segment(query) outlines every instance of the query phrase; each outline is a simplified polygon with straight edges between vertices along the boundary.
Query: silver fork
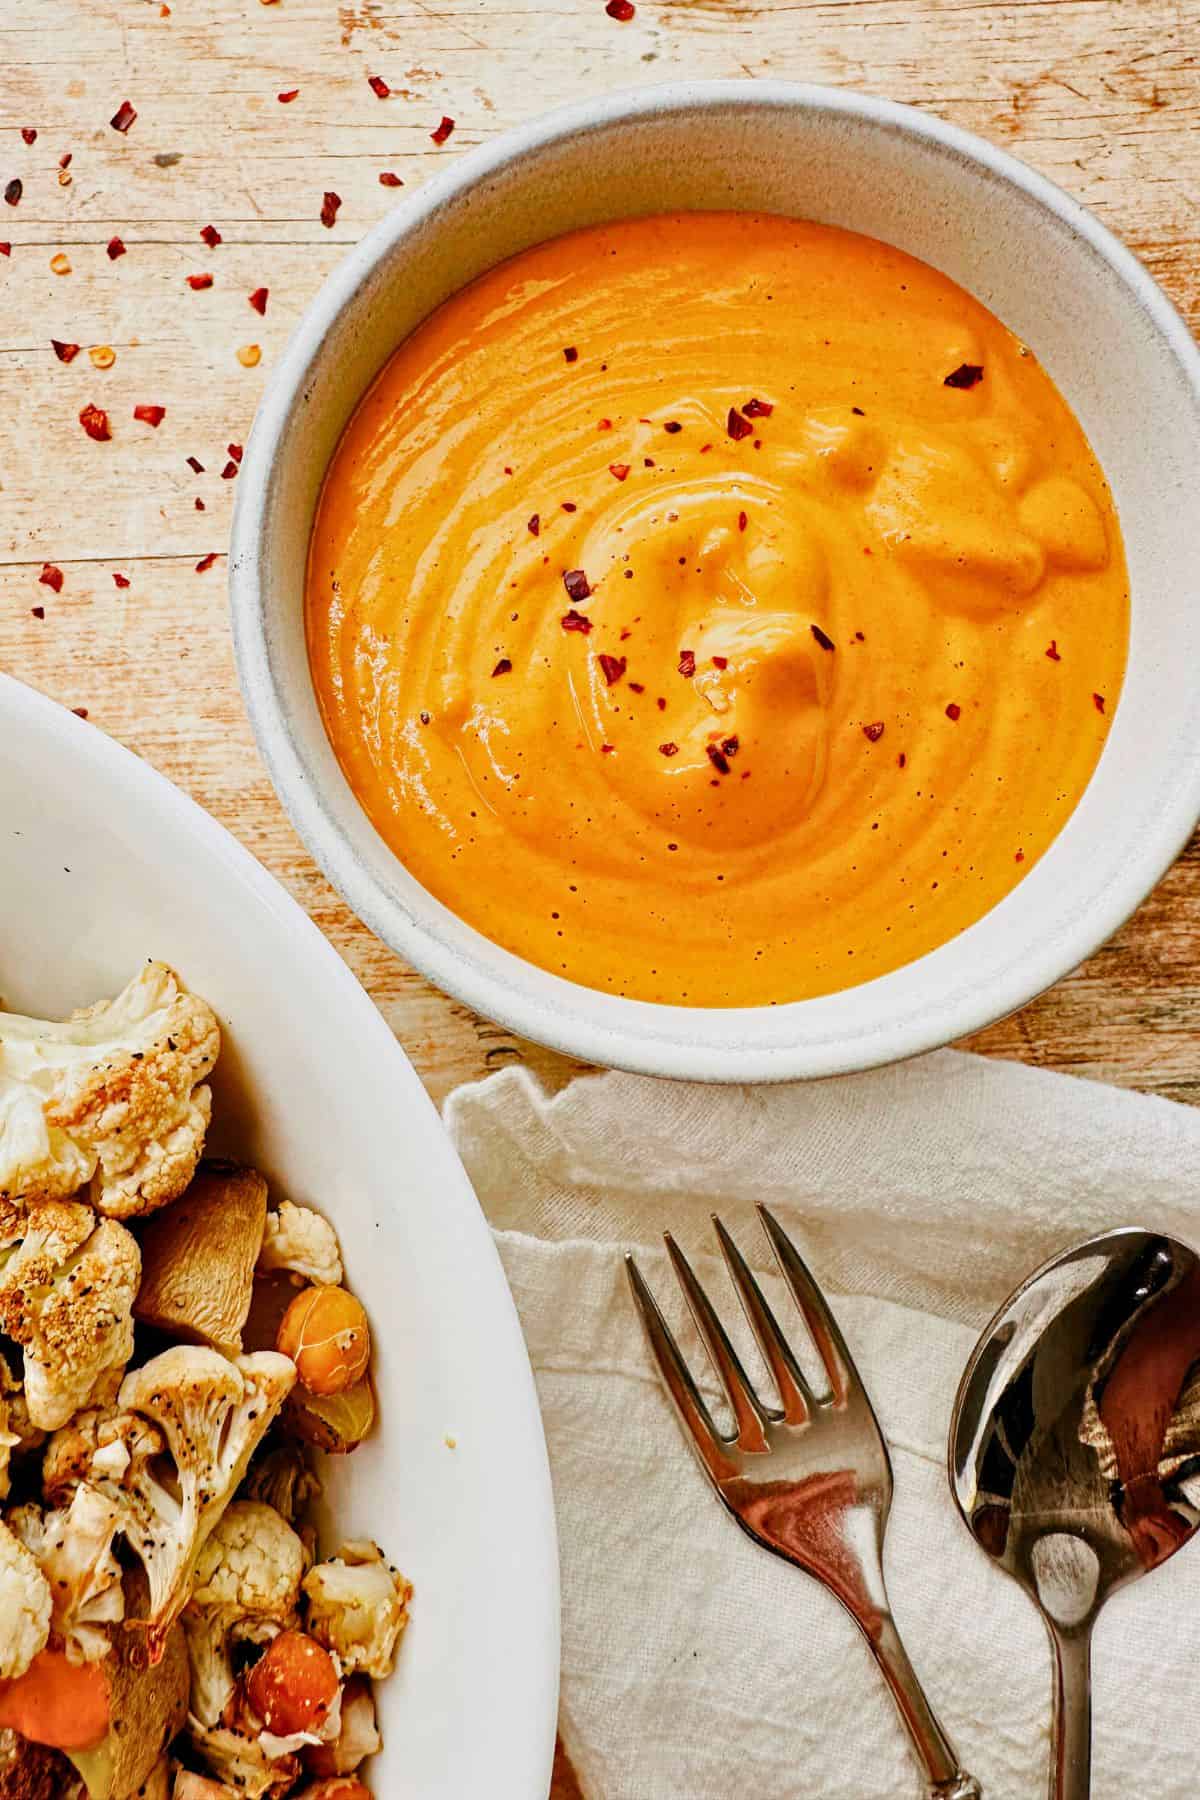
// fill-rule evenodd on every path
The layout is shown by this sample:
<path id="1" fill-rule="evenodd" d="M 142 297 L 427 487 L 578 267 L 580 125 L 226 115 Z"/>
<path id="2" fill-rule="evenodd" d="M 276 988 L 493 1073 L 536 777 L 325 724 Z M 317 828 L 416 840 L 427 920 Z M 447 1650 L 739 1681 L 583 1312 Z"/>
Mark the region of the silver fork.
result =
<path id="1" fill-rule="evenodd" d="M 737 1429 L 727 1436 L 719 1432 L 665 1320 L 632 1255 L 626 1258 L 630 1286 L 656 1363 L 683 1430 L 719 1499 L 753 1541 L 814 1576 L 834 1593 L 863 1633 L 895 1701 L 929 1784 L 930 1800 L 980 1800 L 980 1785 L 962 1768 L 918 1681 L 895 1626 L 884 1583 L 882 1551 L 894 1486 L 887 1446 L 848 1347 L 815 1281 L 786 1233 L 764 1206 L 757 1209 L 778 1266 L 813 1339 L 829 1381 L 829 1393 L 815 1397 L 752 1271 L 718 1217 L 713 1218 L 718 1240 L 746 1316 L 778 1391 L 779 1407 L 762 1403 L 703 1288 L 669 1232 L 666 1248 L 695 1323 L 732 1409 Z"/>

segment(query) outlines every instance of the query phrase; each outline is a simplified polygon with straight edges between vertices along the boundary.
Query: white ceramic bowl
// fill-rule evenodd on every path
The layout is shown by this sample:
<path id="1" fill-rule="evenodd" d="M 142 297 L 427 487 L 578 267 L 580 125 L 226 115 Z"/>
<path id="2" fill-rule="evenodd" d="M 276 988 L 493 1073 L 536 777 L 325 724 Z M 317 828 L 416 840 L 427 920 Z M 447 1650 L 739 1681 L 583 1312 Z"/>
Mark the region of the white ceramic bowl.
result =
<path id="1" fill-rule="evenodd" d="M 369 1767 L 374 1794 L 436 1800 L 530 1800 L 547 1792 L 553 1751 L 558 1665 L 557 1556 L 552 1501 L 536 1396 L 518 1322 L 490 1236 L 464 1173 L 416 1076 L 376 1009 L 323 937 L 288 896 L 221 828 L 138 759 L 52 703 L 0 675 L 0 993 L 8 1006 L 52 1016 L 116 990 L 148 955 L 168 961 L 215 1006 L 226 1036 L 217 1072 L 213 1145 L 262 1166 L 276 1191 L 322 1209 L 338 1228 L 350 1281 L 374 1320 L 380 1417 L 374 1435 L 349 1458 L 325 1460 L 330 1537 L 374 1536 L 416 1585 L 413 1618 L 393 1678 L 378 1688 L 385 1750 Z"/>
<path id="2" fill-rule="evenodd" d="M 439 985 L 515 1030 L 583 1058 L 662 1075 L 745 1080 L 821 1075 L 872 1065 L 947 1042 L 1018 1007 L 1090 954 L 1137 906 L 1180 850 L 1200 810 L 1200 355 L 1175 311 L 1139 263 L 1073 200 L 1011 157 L 925 114 L 850 94 L 770 82 L 679 85 L 601 99 L 553 114 L 463 157 L 379 225 L 323 286 L 270 381 L 240 474 L 231 574 L 235 638 L 244 693 L 273 780 L 312 853 L 362 919 Z M 337 765 L 318 715 L 305 650 L 303 599 L 306 552 L 318 490 L 333 447 L 368 383 L 399 341 L 439 302 L 483 270 L 532 244 L 573 228 L 630 214 L 704 208 L 760 209 L 836 223 L 888 241 L 947 272 L 1032 346 L 1080 418 L 1109 476 L 1121 517 L 1134 593 L 1129 671 L 1096 775 L 1063 833 L 1017 888 L 981 920 L 946 945 L 895 972 L 835 995 L 767 1009 L 676 1009 L 598 993 L 536 968 L 470 930 L 415 881 L 370 825 Z"/>

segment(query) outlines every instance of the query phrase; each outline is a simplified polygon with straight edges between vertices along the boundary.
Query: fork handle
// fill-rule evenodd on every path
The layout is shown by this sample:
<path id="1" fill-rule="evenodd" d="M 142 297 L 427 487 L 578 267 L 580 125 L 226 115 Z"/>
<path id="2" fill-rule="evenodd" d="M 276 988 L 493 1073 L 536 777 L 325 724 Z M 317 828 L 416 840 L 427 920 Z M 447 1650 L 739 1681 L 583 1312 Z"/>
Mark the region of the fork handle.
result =
<path id="1" fill-rule="evenodd" d="M 879 1614 L 875 1631 L 867 1635 L 867 1640 L 892 1694 L 917 1756 L 929 1780 L 929 1800 L 981 1800 L 982 1791 L 978 1782 L 961 1768 L 957 1755 L 932 1710 L 906 1652 L 890 1613 Z"/>

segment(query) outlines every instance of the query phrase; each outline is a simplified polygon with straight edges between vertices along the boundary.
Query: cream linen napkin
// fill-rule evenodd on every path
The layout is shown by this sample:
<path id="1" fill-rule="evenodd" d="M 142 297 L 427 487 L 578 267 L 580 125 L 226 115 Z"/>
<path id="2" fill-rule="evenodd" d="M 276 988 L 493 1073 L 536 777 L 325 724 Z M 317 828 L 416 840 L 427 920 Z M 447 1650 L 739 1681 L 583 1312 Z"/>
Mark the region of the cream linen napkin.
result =
<path id="1" fill-rule="evenodd" d="M 445 1117 L 498 1239 L 537 1375 L 556 1489 L 563 1574 L 562 1734 L 589 1800 L 920 1800 L 924 1793 L 886 1693 L 852 1624 L 826 1592 L 750 1544 L 717 1505 L 690 1458 L 653 1376 L 626 1293 L 619 1250 L 655 1244 L 664 1225 L 674 1230 L 733 1322 L 737 1310 L 711 1249 L 708 1213 L 718 1208 L 761 1273 L 770 1266 L 751 1208 L 760 1199 L 777 1211 L 830 1291 L 892 1447 L 897 1489 L 886 1563 L 896 1618 L 934 1704 L 988 1800 L 1035 1800 L 1045 1790 L 1050 1668 L 1042 1627 L 1025 1597 L 985 1561 L 953 1511 L 943 1466 L 953 1391 L 978 1329 L 1014 1285 L 1052 1251 L 1113 1224 L 1135 1222 L 1200 1239 L 1194 1208 L 1200 1112 L 1086 1082 L 947 1051 L 883 1071 L 799 1086 L 714 1089 L 611 1074 L 580 1079 L 552 1099 L 517 1068 L 451 1095 Z M 1198 1789 L 1194 1674 L 1200 1662 L 1200 1546 L 1111 1601 L 1096 1636 L 1096 1800 L 1192 1800 Z M 641 1264 L 677 1326 L 682 1318 L 660 1250 L 645 1248 Z"/>

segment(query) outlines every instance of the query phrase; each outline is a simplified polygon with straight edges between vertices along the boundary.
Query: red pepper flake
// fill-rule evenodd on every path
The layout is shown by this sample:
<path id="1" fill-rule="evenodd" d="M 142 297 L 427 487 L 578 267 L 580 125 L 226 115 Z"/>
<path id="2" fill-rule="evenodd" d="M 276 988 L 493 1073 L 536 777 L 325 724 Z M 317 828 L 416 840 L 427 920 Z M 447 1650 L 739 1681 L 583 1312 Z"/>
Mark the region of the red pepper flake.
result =
<path id="1" fill-rule="evenodd" d="M 735 735 L 726 738 L 722 741 L 721 748 L 725 755 L 729 757 L 736 755 L 740 747 L 740 742 L 738 737 Z"/>
<path id="2" fill-rule="evenodd" d="M 748 515 L 744 510 L 739 512 L 738 519 L 738 528 L 739 532 L 745 532 L 748 524 Z"/>
<path id="3" fill-rule="evenodd" d="M 667 741 L 658 746 L 659 753 L 663 756 L 669 758 L 674 756 L 678 753 L 679 745 L 672 741 Z"/>
<path id="4" fill-rule="evenodd" d="M 603 432 L 610 431 L 613 427 L 613 423 L 610 418 L 604 417 L 597 421 L 597 430 Z"/>
<path id="5" fill-rule="evenodd" d="M 666 433 L 674 435 L 682 431 L 683 427 L 681 422 L 674 420 L 665 421 L 663 428 Z"/>
<path id="6" fill-rule="evenodd" d="M 189 455 L 186 459 L 188 465 L 195 473 L 199 474 L 205 472 L 205 467 L 196 457 Z"/>
<path id="7" fill-rule="evenodd" d="M 32 615 L 37 619 L 44 620 L 46 615 L 44 606 L 40 605 L 36 605 L 30 608 Z"/>
<path id="8" fill-rule="evenodd" d="M 577 510 L 577 505 L 573 502 L 563 502 L 560 509 L 569 514 L 574 514 Z"/>
<path id="9" fill-rule="evenodd" d="M 197 495 L 194 499 L 194 509 L 199 512 L 204 512 L 206 508 L 204 500 Z"/>
<path id="10" fill-rule="evenodd" d="M 1019 849 L 1015 852 L 1014 861 L 1019 864 L 1023 862 L 1025 859 L 1023 850 Z"/>
<path id="11" fill-rule="evenodd" d="M 114 261 L 126 254 L 126 247 L 122 239 L 115 234 L 109 241 L 106 247 L 106 252 L 109 259 Z"/>
<path id="12" fill-rule="evenodd" d="M 333 191 L 324 191 L 320 214 L 320 222 L 327 228 L 332 228 L 335 222 L 338 211 L 342 203 L 340 195 Z"/>
<path id="13" fill-rule="evenodd" d="M 957 721 L 961 715 L 961 708 L 959 704 L 951 702 L 945 707 L 945 715 L 952 721 Z"/>
<path id="14" fill-rule="evenodd" d="M 665 711 L 667 704 L 665 697 L 659 696 L 656 700 L 656 705 L 660 711 Z"/>
<path id="15" fill-rule="evenodd" d="M 633 0 L 607 0 L 605 11 L 608 16 L 618 22 L 630 22 L 634 17 L 637 10 Z"/>
<path id="16" fill-rule="evenodd" d="M 444 144 L 448 140 L 455 128 L 455 119 L 444 115 L 439 124 L 430 135 L 433 142 L 438 145 Z"/>
<path id="17" fill-rule="evenodd" d="M 688 649 L 682 649 L 677 667 L 680 674 L 686 678 L 691 678 L 695 675 L 696 664 L 694 651 Z"/>
<path id="18" fill-rule="evenodd" d="M 112 128 L 122 134 L 127 133 L 137 116 L 136 111 L 127 99 L 122 102 L 117 111 L 109 121 Z"/>
<path id="19" fill-rule="evenodd" d="M 390 87 L 384 78 L 378 75 L 367 76 L 368 83 L 375 95 L 382 100 L 387 99 L 391 93 Z"/>
<path id="20" fill-rule="evenodd" d="M 243 445 L 231 442 L 227 446 L 227 450 L 229 455 L 236 463 L 240 464 L 243 457 Z"/>
<path id="21" fill-rule="evenodd" d="M 630 691 L 639 694 L 645 692 L 644 684 L 630 680 L 628 684 Z"/>
<path id="22" fill-rule="evenodd" d="M 513 665 L 511 659 L 502 656 L 497 662 L 492 671 L 493 678 L 508 674 L 512 671 Z"/>
<path id="23" fill-rule="evenodd" d="M 730 774 L 730 764 L 722 748 L 716 744 L 708 743 L 705 747 L 709 759 L 720 774 Z"/>
<path id="24" fill-rule="evenodd" d="M 743 404 L 741 410 L 746 418 L 767 417 L 771 416 L 774 410 L 774 405 L 759 398 L 751 398 Z"/>
<path id="25" fill-rule="evenodd" d="M 586 574 L 582 569 L 573 569 L 564 572 L 562 577 L 564 586 L 570 598 L 577 603 L 585 600 L 591 596 L 593 590 Z"/>
<path id="26" fill-rule="evenodd" d="M 278 92 L 277 97 L 278 102 L 282 104 L 289 104 L 297 98 L 300 90 L 297 88 Z"/>
<path id="27" fill-rule="evenodd" d="M 574 346 L 568 346 L 563 349 L 564 360 L 569 364 L 575 363 L 578 359 L 578 349 Z"/>
<path id="28" fill-rule="evenodd" d="M 862 726 L 864 736 L 872 743 L 876 742 L 884 735 L 885 725 L 883 721 L 878 721 Z"/>
<path id="29" fill-rule="evenodd" d="M 64 578 L 61 568 L 48 562 L 44 562 L 39 578 L 40 583 L 48 586 L 56 593 L 61 592 Z"/>
<path id="30" fill-rule="evenodd" d="M 11 257 L 11 250 L 12 246 L 10 241 L 0 241 L 0 255 L 7 257 Z"/>
<path id="31" fill-rule="evenodd" d="M 811 634 L 819 646 L 824 650 L 830 652 L 835 651 L 835 645 L 833 641 L 816 623 L 810 625 Z"/>
<path id="32" fill-rule="evenodd" d="M 897 766 L 901 769 L 905 769 L 907 760 L 905 752 L 900 752 L 897 758 Z"/>
<path id="33" fill-rule="evenodd" d="M 190 275 L 186 278 L 188 286 L 195 291 L 201 291 L 211 288 L 213 284 L 213 277 L 211 273 L 204 272 Z"/>
<path id="34" fill-rule="evenodd" d="M 980 365 L 963 363 L 944 378 L 943 385 L 955 389 L 970 389 L 983 379 L 985 369 Z"/>
<path id="35" fill-rule="evenodd" d="M 727 432 L 729 437 L 735 441 L 743 439 L 752 433 L 753 427 L 737 408 L 730 407 L 727 418 Z"/>
<path id="36" fill-rule="evenodd" d="M 630 472 L 630 465 L 625 463 L 615 463 L 609 465 L 609 472 L 618 482 L 624 482 L 627 478 Z"/>
<path id="37" fill-rule="evenodd" d="M 572 631 L 579 632 L 585 635 L 589 634 L 593 628 L 593 621 L 573 608 L 563 615 L 560 622 L 564 631 Z"/>
<path id="38" fill-rule="evenodd" d="M 712 661 L 715 668 L 722 671 L 726 669 L 728 665 L 728 658 L 722 655 L 713 655 Z"/>
<path id="39" fill-rule="evenodd" d="M 23 191 L 23 184 L 20 178 L 13 178 L 6 185 L 4 191 L 4 199 L 9 206 L 15 207 L 19 204 Z"/>
<path id="40" fill-rule="evenodd" d="M 112 577 L 115 586 L 119 589 L 128 589 L 131 584 L 130 578 L 126 575 L 120 572 L 113 572 Z"/>
<path id="41" fill-rule="evenodd" d="M 1094 705 L 1099 713 L 1105 714 L 1105 696 L 1094 692 L 1092 696 Z"/>
<path id="42" fill-rule="evenodd" d="M 221 234 L 211 223 L 201 229 L 200 234 L 201 239 L 210 247 L 215 247 L 223 242 Z"/>
<path id="43" fill-rule="evenodd" d="M 404 185 L 403 180 L 394 171 L 382 171 L 378 177 L 379 184 L 388 188 L 398 188 Z"/>
<path id="44" fill-rule="evenodd" d="M 1050 644 L 1045 653 L 1046 657 L 1051 660 L 1057 662 L 1061 662 L 1061 656 L 1058 650 L 1056 640 L 1051 640 Z"/>
<path id="45" fill-rule="evenodd" d="M 21 135 L 26 145 L 32 145 L 36 140 L 38 134 L 36 128 L 30 127 L 23 127 L 21 130 Z"/>
<path id="46" fill-rule="evenodd" d="M 73 715 L 83 720 L 87 719 L 89 715 L 87 707 L 75 707 L 70 709 Z"/>
<path id="47" fill-rule="evenodd" d="M 136 421 L 146 423 L 155 429 L 159 426 L 165 416 L 165 407 L 161 405 L 140 403 L 133 408 L 133 416 Z"/>
<path id="48" fill-rule="evenodd" d="M 601 653 L 598 660 L 608 686 L 614 685 L 625 672 L 628 660 L 624 657 L 615 657 L 609 654 Z"/>
<path id="49" fill-rule="evenodd" d="M 601 754 L 612 754 L 616 751 L 613 745 L 605 743 L 600 746 Z"/>
<path id="50" fill-rule="evenodd" d="M 79 353 L 80 345 L 76 343 L 68 343 L 58 340 L 50 339 L 52 346 L 58 360 L 65 364 L 69 364 Z"/>
<path id="51" fill-rule="evenodd" d="M 79 420 L 88 436 L 97 441 L 107 441 L 111 439 L 111 434 L 107 412 L 89 402 L 80 411 Z"/>
<path id="52" fill-rule="evenodd" d="M 538 513 L 534 513 L 527 521 L 527 529 L 532 536 L 538 537 L 540 532 L 540 517 Z"/>
<path id="53" fill-rule="evenodd" d="M 216 554 L 211 552 L 201 557 L 195 566 L 195 572 L 200 573 L 204 572 L 210 568 L 216 561 Z"/>
<path id="54" fill-rule="evenodd" d="M 231 459 L 225 465 L 221 472 L 221 478 L 227 480 L 235 478 L 238 472 L 238 464 Z"/>

